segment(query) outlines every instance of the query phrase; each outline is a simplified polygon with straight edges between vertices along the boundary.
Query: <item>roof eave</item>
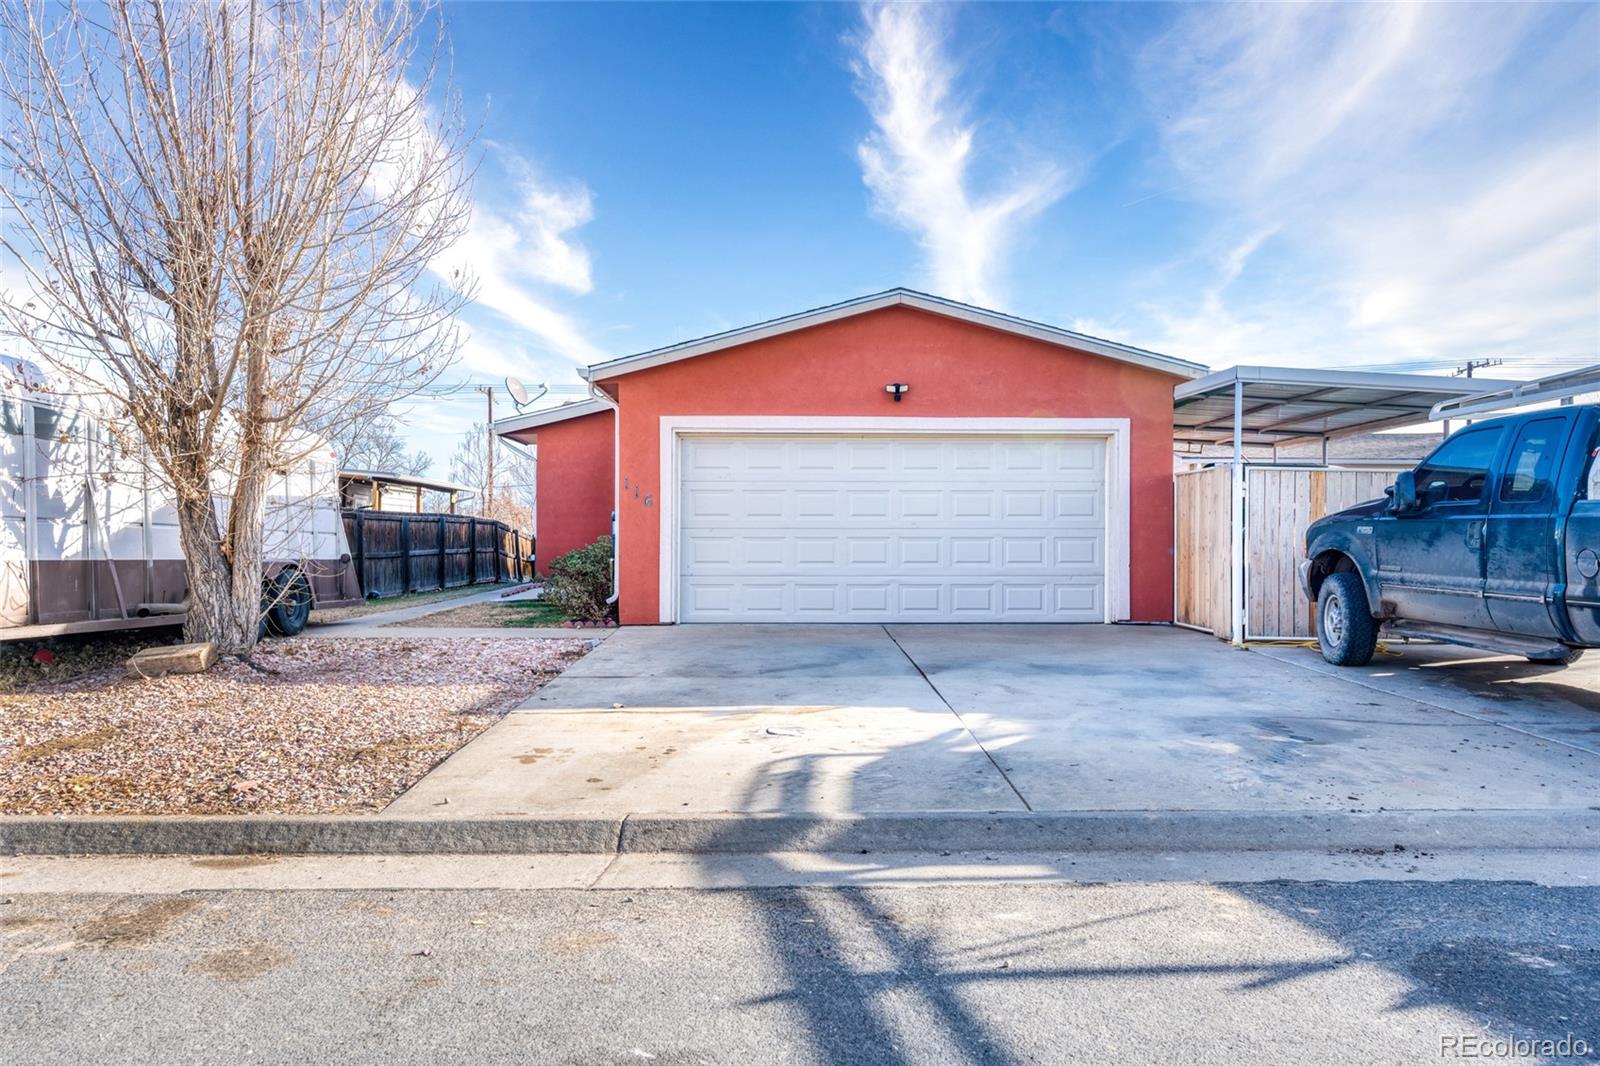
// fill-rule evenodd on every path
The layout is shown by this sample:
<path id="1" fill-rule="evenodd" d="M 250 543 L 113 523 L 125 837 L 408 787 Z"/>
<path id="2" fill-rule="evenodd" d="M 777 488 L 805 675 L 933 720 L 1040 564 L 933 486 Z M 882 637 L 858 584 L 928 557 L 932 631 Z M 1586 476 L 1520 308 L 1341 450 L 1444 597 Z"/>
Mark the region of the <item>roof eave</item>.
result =
<path id="1" fill-rule="evenodd" d="M 512 433 L 523 432 L 611 410 L 609 406 L 597 400 L 587 399 L 553 408 L 512 416 L 494 421 L 489 428 L 498 436 L 506 436 Z"/>
<path id="2" fill-rule="evenodd" d="M 1197 378 L 1208 370 L 1204 365 L 933 296 L 907 289 L 893 289 L 705 337 L 580 368 L 581 375 L 591 383 L 612 378 L 894 306 L 905 306 L 1038 340 L 1057 346 L 1082 351 L 1186 379 Z"/>
<path id="3" fill-rule="evenodd" d="M 1293 384 L 1386 388 L 1413 388 L 1417 391 L 1451 392 L 1466 395 L 1494 388 L 1515 386 L 1516 382 L 1482 379 L 1455 378 L 1415 374 L 1403 374 L 1380 371 L 1331 370 L 1246 365 L 1217 371 L 1176 386 L 1174 400 L 1183 401 L 1240 381 L 1248 383 Z"/>

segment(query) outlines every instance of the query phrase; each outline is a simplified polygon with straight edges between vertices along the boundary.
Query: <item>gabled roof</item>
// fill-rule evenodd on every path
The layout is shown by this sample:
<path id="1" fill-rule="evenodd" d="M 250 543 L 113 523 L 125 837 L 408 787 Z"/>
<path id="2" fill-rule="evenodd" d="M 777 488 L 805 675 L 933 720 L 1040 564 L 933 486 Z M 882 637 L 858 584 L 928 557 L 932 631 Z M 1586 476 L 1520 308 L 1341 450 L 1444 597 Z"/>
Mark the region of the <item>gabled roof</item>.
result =
<path id="1" fill-rule="evenodd" d="M 491 428 L 496 435 L 505 436 L 572 419 L 611 410 L 610 406 L 596 399 L 586 399 L 542 410 L 512 416 L 494 421 Z"/>
<path id="2" fill-rule="evenodd" d="M 904 306 L 1190 379 L 1201 376 L 1207 369 L 1204 365 L 902 288 L 894 289 L 596 364 L 579 370 L 590 382 L 602 380 L 886 308 Z"/>

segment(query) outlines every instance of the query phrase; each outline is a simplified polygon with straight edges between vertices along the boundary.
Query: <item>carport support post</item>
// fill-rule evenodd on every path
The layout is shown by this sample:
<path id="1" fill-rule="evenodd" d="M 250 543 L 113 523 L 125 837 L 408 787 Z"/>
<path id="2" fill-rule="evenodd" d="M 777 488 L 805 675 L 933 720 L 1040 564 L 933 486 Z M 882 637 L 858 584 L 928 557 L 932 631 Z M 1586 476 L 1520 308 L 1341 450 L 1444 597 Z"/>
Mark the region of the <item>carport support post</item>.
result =
<path id="1" fill-rule="evenodd" d="M 1244 382 L 1236 378 L 1234 385 L 1232 484 L 1231 503 L 1231 543 L 1230 600 L 1231 644 L 1242 647 L 1245 637 L 1245 505 L 1246 483 L 1243 460 L 1242 434 Z"/>

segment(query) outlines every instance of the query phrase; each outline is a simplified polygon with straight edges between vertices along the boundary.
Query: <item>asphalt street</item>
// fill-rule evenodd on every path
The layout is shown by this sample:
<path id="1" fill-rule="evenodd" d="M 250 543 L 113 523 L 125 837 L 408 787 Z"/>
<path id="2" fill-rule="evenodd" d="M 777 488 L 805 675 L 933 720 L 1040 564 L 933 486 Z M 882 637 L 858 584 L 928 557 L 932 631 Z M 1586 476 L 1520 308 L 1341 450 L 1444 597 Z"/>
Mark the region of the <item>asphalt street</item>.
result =
<path id="1" fill-rule="evenodd" d="M 1449 1061 L 1472 1041 L 1583 1039 L 1592 1059 L 1600 1046 L 1600 888 L 1483 881 L 1178 883 L 935 884 L 916 887 L 462 890 L 205 890 L 156 895 L 23 892 L 0 897 L 0 1041 L 6 1063 L 475 1062 L 630 1063 L 1044 1063 L 1099 1062 L 1287 1063 Z"/>

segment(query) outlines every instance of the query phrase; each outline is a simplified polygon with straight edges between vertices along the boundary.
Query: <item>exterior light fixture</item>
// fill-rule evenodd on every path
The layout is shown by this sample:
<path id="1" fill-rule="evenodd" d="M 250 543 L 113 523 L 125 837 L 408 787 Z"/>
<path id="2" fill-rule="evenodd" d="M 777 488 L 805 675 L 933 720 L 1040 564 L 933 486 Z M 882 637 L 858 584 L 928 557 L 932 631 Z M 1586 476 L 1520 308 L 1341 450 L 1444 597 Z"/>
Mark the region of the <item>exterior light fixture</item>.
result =
<path id="1" fill-rule="evenodd" d="M 894 402 L 900 402 L 904 394 L 909 391 L 909 384 L 901 383 L 892 383 L 885 386 L 885 391 L 893 396 Z"/>

